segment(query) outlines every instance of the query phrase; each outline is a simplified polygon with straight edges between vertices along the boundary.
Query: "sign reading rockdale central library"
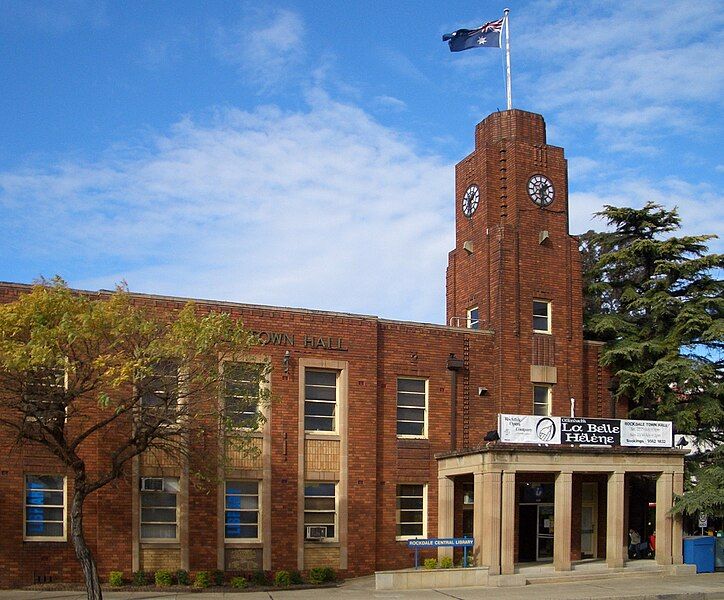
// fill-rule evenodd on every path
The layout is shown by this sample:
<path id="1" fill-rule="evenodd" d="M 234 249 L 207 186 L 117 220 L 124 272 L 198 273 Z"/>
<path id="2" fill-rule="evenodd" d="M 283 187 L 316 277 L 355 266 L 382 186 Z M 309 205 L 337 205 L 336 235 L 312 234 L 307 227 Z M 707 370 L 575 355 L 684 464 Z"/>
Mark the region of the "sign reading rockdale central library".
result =
<path id="1" fill-rule="evenodd" d="M 501 442 L 547 444 L 568 444 L 605 446 L 649 447 L 673 447 L 673 431 L 672 422 L 636 420 L 587 418 L 500 414 L 498 428 Z"/>

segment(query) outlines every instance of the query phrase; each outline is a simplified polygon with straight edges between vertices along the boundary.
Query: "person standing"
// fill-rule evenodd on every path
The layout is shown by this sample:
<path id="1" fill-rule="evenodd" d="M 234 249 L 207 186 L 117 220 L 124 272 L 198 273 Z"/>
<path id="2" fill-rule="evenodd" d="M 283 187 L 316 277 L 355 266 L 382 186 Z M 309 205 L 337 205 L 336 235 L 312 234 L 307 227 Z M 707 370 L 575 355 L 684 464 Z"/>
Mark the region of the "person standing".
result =
<path id="1" fill-rule="evenodd" d="M 629 531 L 629 537 L 630 541 L 628 550 L 629 558 L 633 558 L 637 559 L 640 557 L 639 550 L 639 546 L 641 542 L 641 538 L 639 533 L 635 529 L 631 528 Z"/>

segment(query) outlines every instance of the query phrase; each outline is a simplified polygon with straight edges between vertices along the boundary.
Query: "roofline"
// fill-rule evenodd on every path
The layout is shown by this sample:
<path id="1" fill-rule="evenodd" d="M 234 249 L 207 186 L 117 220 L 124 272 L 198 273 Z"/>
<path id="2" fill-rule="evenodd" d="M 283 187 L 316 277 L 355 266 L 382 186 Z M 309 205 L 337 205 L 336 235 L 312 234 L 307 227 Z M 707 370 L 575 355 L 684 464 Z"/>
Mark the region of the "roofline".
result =
<path id="1" fill-rule="evenodd" d="M 130 291 L 129 294 L 133 297 L 155 300 L 168 301 L 183 303 L 190 302 L 207 305 L 252 310 L 268 310 L 284 311 L 299 314 L 328 316 L 366 320 L 373 320 L 383 324 L 389 324 L 440 329 L 459 333 L 463 332 L 479 334 L 494 334 L 492 330 L 478 330 L 449 326 L 440 324 L 399 320 L 381 318 L 375 315 L 369 315 L 354 313 L 269 305 L 244 303 L 221 300 L 164 295 Z M 100 289 L 95 291 L 75 288 L 68 288 L 75 292 L 85 294 L 112 294 L 114 290 Z M 36 285 L 12 282 L 0 281 L 0 287 L 7 286 L 30 290 Z"/>

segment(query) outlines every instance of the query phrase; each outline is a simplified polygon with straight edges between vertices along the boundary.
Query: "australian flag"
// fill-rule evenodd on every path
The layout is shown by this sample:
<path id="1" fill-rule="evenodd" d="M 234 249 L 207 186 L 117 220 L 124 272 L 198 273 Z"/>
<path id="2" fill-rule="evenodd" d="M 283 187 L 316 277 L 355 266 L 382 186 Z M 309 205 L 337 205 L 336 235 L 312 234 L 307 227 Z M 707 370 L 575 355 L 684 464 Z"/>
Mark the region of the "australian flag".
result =
<path id="1" fill-rule="evenodd" d="M 502 18 L 496 21 L 489 22 L 476 29 L 460 29 L 452 33 L 443 35 L 442 40 L 447 41 L 451 52 L 457 52 L 478 47 L 501 47 L 500 40 L 504 19 Z"/>

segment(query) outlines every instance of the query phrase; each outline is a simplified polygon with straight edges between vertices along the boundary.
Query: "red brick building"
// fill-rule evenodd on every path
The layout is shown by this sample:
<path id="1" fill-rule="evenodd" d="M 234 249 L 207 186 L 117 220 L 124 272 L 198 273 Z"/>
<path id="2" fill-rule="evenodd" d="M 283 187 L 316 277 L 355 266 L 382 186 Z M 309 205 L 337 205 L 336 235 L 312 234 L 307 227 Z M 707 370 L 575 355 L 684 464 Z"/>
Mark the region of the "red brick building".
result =
<path id="1" fill-rule="evenodd" d="M 96 554 L 100 572 L 168 569 L 244 571 L 310 568 L 329 565 L 349 576 L 411 566 L 410 537 L 476 535 L 475 559 L 495 573 L 510 573 L 514 561 L 554 559 L 563 570 L 583 555 L 623 562 L 630 471 L 656 476 L 656 500 L 666 504 L 681 484 L 680 454 L 654 450 L 625 455 L 614 449 L 579 452 L 485 444 L 484 435 L 498 427 L 498 414 L 569 415 L 574 401 L 575 415 L 600 418 L 625 416 L 624 408 L 612 404 L 606 372 L 598 366 L 599 344 L 582 339 L 581 262 L 576 239 L 568 233 L 567 165 L 562 148 L 548 145 L 542 116 L 514 109 L 492 114 L 475 128 L 475 150 L 456 166 L 456 245 L 450 253 L 447 275 L 447 324 L 437 325 L 380 319 L 373 316 L 196 300 L 201 310 L 227 311 L 259 334 L 258 358 L 273 365 L 268 383 L 273 399 L 264 428 L 254 438 L 260 452 L 257 457 L 231 456 L 226 481 L 212 494 L 189 485 L 189 470 L 150 456 L 136 459 L 126 477 L 94 494 L 87 503 L 86 536 Z M 31 448 L 11 449 L 9 440 L 0 438 L 0 566 L 0 588 L 41 581 L 79 580 L 80 574 L 68 533 L 69 478 L 50 456 Z M 655 523 L 674 538 L 661 553 L 663 564 L 681 562 L 676 549 L 677 524 L 661 512 Z M 185 299 L 137 294 L 138 301 L 163 313 L 182 307 Z M 539 465 L 518 469 L 487 466 L 497 449 L 506 453 L 505 466 L 543 454 Z M 0 301 L 10 301 L 29 288 L 19 284 L 1 284 Z M 541 520 L 550 532 L 524 538 L 519 530 Z"/>

